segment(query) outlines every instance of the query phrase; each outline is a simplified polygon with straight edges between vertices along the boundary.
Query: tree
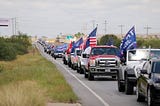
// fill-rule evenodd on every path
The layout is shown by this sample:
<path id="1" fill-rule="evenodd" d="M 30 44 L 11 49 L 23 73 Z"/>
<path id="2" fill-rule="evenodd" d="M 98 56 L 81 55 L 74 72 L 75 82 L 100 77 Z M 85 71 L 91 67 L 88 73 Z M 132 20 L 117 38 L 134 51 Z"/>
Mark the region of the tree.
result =
<path id="1" fill-rule="evenodd" d="M 105 45 L 110 42 L 108 41 L 112 39 L 113 41 L 113 45 L 114 45 L 118 47 L 120 46 L 121 40 L 122 39 L 120 39 L 115 35 L 111 34 L 107 34 L 101 37 L 99 42 L 97 43 L 100 45 Z"/>
<path id="2" fill-rule="evenodd" d="M 79 32 L 74 35 L 76 38 L 79 38 L 83 36 L 84 34 Z"/>

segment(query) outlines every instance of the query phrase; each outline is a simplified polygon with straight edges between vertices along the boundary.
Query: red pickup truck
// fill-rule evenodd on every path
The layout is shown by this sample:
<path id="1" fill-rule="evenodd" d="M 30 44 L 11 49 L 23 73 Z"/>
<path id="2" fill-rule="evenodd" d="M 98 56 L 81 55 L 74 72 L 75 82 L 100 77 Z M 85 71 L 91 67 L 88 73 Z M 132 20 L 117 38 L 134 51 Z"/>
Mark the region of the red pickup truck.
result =
<path id="1" fill-rule="evenodd" d="M 120 68 L 120 60 L 118 56 L 119 52 L 119 49 L 117 47 L 113 46 L 93 46 L 95 47 L 90 47 L 90 51 L 84 55 L 83 54 L 83 58 L 86 58 L 87 60 L 87 64 L 85 66 L 85 70 L 84 72 L 85 76 L 88 76 L 88 80 L 94 80 L 94 76 L 112 76 L 112 78 L 116 78 L 117 74 L 117 72 Z"/>

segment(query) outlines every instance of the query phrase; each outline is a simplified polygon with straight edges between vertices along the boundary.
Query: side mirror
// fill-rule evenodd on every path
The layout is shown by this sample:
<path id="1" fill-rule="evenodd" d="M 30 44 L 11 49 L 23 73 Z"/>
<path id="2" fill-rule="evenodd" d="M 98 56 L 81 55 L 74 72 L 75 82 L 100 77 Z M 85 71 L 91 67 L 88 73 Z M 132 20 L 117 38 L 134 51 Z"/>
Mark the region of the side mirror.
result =
<path id="1" fill-rule="evenodd" d="M 85 58 L 89 58 L 89 54 L 82 54 L 82 57 Z"/>
<path id="2" fill-rule="evenodd" d="M 147 74 L 147 70 L 140 70 L 141 74 Z"/>
<path id="3" fill-rule="evenodd" d="M 85 56 L 88 54 L 82 54 L 83 59 L 84 58 L 88 58 Z"/>
<path id="4" fill-rule="evenodd" d="M 81 56 L 81 53 L 77 53 L 78 56 Z"/>

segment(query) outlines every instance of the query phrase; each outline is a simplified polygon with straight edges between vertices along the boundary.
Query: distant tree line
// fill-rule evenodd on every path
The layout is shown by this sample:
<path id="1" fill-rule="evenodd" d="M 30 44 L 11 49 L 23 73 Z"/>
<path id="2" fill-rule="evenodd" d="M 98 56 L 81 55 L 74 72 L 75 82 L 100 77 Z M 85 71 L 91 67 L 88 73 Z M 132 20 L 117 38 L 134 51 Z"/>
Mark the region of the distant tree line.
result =
<path id="1" fill-rule="evenodd" d="M 17 55 L 22 55 L 26 53 L 28 53 L 28 47 L 31 45 L 29 36 L 28 36 L 25 34 L 19 33 L 19 35 L 14 35 L 8 38 L 0 37 L 0 60 L 11 60 L 15 59 Z"/>
<path id="2" fill-rule="evenodd" d="M 145 48 L 143 47 L 148 48 L 149 48 L 149 46 L 152 48 L 160 48 L 160 38 L 155 38 L 149 37 L 147 38 L 137 37 L 137 47 L 140 48 Z M 122 39 L 117 37 L 116 35 L 112 34 L 108 34 L 103 36 L 98 40 L 98 45 L 106 45 L 111 41 L 114 43 L 112 44 L 118 47 L 120 47 L 120 46 Z"/>

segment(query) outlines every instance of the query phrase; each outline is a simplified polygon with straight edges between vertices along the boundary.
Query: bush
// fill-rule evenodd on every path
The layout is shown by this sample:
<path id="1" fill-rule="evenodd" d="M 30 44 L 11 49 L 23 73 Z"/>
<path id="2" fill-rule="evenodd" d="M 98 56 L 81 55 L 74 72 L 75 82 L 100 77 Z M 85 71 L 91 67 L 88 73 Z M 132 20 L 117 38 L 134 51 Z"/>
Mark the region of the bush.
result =
<path id="1" fill-rule="evenodd" d="M 4 42 L 0 44 L 0 60 L 11 60 L 15 59 L 17 54 L 16 53 L 14 48 L 13 45 L 5 42 Z"/>
<path id="2" fill-rule="evenodd" d="M 15 59 L 17 55 L 22 55 L 28 53 L 28 47 L 32 45 L 31 44 L 28 36 L 24 34 L 19 33 L 21 34 L 17 35 L 16 35 L 9 37 L 11 38 L 6 38 L 0 37 L 0 60 L 11 60 Z"/>

